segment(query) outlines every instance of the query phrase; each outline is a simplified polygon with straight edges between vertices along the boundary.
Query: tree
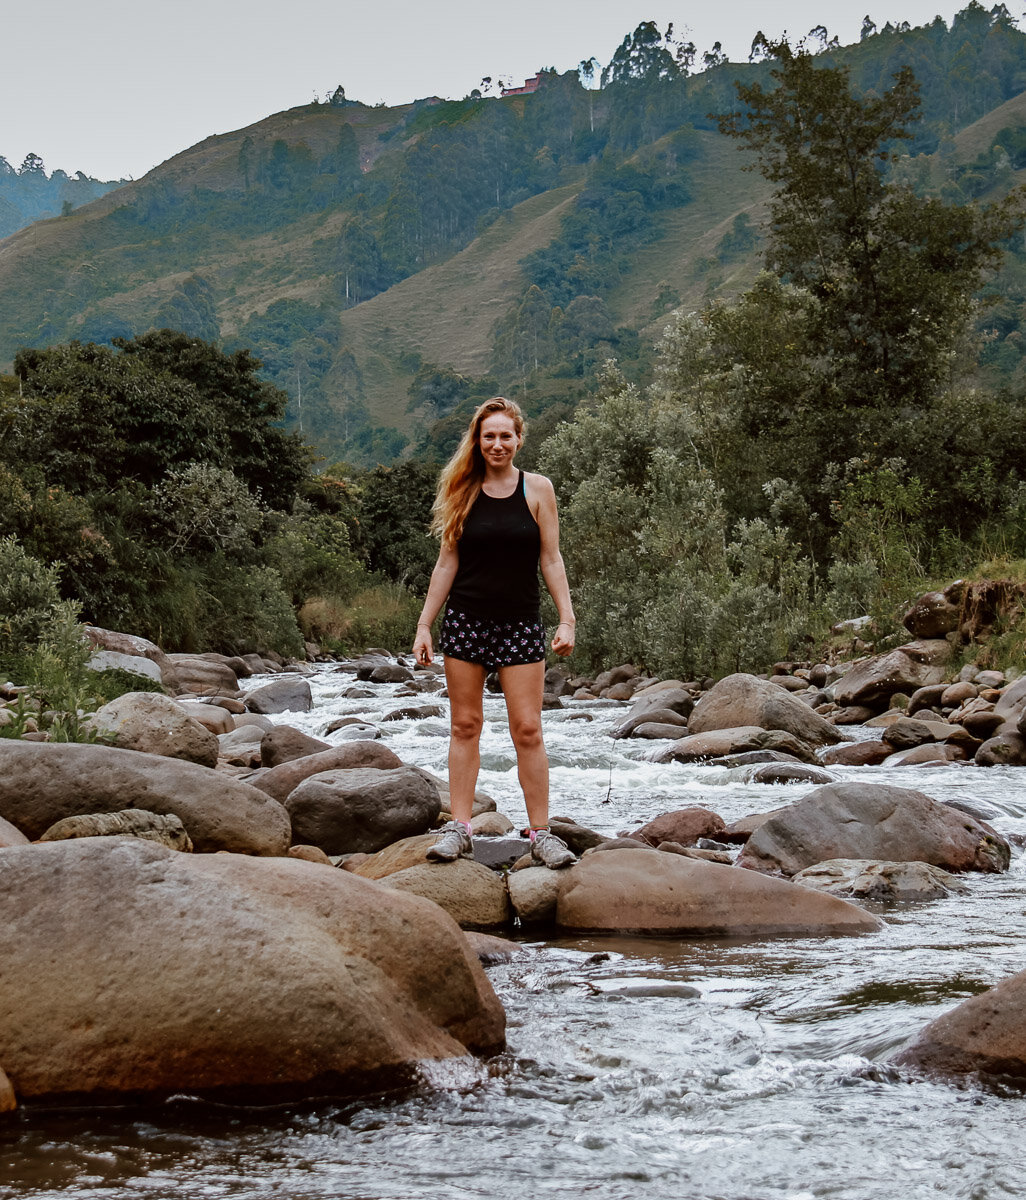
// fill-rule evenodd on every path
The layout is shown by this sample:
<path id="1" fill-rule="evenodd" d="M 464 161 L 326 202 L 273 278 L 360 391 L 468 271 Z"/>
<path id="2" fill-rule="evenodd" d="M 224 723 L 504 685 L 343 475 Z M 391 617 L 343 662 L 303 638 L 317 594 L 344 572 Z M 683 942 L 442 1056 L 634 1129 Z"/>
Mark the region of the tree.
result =
<path id="1" fill-rule="evenodd" d="M 892 87 L 879 96 L 853 94 L 846 67 L 819 67 L 811 54 L 782 42 L 768 45 L 775 88 L 757 83 L 736 85 L 744 109 L 719 117 L 720 129 L 756 152 L 758 170 L 776 186 L 765 261 L 777 275 L 809 291 L 816 301 L 812 344 L 831 364 L 822 399 L 836 408 L 890 408 L 927 403 L 950 377 L 983 274 L 1001 260 L 1001 244 L 1024 224 L 1021 192 L 986 208 L 953 204 L 917 195 L 909 186 L 887 181 L 883 168 L 895 157 L 895 145 L 910 138 L 908 126 L 918 117 L 919 91 L 911 69 L 900 68 Z"/>

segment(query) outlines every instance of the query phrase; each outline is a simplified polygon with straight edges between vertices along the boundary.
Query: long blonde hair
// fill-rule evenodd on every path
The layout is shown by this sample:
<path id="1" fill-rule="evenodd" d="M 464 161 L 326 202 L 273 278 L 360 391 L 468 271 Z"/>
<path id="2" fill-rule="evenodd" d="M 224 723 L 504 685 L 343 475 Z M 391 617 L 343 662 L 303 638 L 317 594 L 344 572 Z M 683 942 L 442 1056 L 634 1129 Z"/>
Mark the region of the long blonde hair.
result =
<path id="1" fill-rule="evenodd" d="M 444 547 L 454 547 L 462 534 L 465 521 L 480 492 L 485 474 L 485 464 L 480 448 L 480 434 L 483 421 L 494 414 L 504 414 L 512 419 L 518 439 L 523 442 L 526 426 L 522 411 L 517 403 L 502 397 L 495 397 L 484 402 L 477 409 L 455 452 L 441 473 L 432 512 L 431 532 L 441 538 Z"/>

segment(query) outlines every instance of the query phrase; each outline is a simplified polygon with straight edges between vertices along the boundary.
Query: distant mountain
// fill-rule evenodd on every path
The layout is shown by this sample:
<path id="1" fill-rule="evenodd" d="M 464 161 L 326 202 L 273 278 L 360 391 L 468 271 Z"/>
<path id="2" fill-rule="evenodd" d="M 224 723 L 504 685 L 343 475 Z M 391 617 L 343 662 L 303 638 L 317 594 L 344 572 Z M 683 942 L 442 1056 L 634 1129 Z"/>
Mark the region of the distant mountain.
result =
<path id="1" fill-rule="evenodd" d="M 0 156 L 0 237 L 5 237 L 36 221 L 65 214 L 121 186 L 124 181 L 101 181 L 77 172 L 73 177 L 58 169 L 48 176 L 43 161 L 38 155 L 29 154 L 17 170 L 4 158 Z"/>
<path id="2" fill-rule="evenodd" d="M 734 106 L 734 80 L 767 72 L 766 63 L 729 64 L 711 53 L 697 75 L 659 56 L 645 25 L 627 38 L 601 90 L 585 90 L 576 73 L 544 73 L 534 94 L 370 107 L 343 99 L 303 106 L 192 146 L 149 173 L 55 219 L 40 221 L 0 241 L 0 361 L 10 361 L 19 346 L 116 338 L 167 325 L 233 347 L 249 346 L 292 399 L 290 418 L 332 458 L 386 462 L 419 438 L 421 450 L 444 449 L 446 420 L 478 396 L 501 390 L 520 396 L 543 423 L 571 410 L 611 355 L 642 377 L 668 312 L 737 293 L 757 271 L 766 186 L 709 116 Z M 1001 193 L 1018 181 L 1026 164 L 1023 99 L 1026 82 L 1026 41 L 1001 6 L 988 12 L 973 1 L 948 27 L 939 19 L 921 28 L 867 26 L 857 46 L 823 49 L 827 58 L 844 61 L 863 90 L 882 90 L 900 65 L 911 65 L 922 85 L 923 118 L 900 168 L 915 186 L 963 199 Z M 1026 267 L 1013 257 L 999 284 L 1007 301 L 989 354 L 1004 371 L 1015 367 Z"/>

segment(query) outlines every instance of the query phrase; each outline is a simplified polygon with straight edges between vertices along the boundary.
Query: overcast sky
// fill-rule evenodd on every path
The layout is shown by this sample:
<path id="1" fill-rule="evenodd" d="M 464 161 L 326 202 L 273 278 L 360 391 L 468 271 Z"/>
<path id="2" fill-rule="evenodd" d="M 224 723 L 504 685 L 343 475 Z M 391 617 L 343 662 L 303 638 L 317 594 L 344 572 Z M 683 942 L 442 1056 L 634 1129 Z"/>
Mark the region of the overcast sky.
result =
<path id="1" fill-rule="evenodd" d="M 820 23 L 844 42 L 856 41 L 866 13 L 881 27 L 888 21 L 924 24 L 939 14 L 948 22 L 967 0 L 942 5 L 933 0 L 785 0 L 770 5 L 756 0 L 725 0 L 718 4 L 677 4 L 663 0 L 474 0 L 197 0 L 24 0 L 4 13 L 6 55 L 0 78 L 0 154 L 17 167 L 31 150 L 43 157 L 47 170 L 81 171 L 100 178 L 140 177 L 155 165 L 211 134 L 229 131 L 330 92 L 340 82 L 351 100 L 398 103 L 433 94 L 462 98 L 486 76 L 522 79 L 544 66 L 563 71 L 594 55 L 604 66 L 623 37 L 643 20 L 655 20 L 663 30 L 671 21 L 704 51 L 719 39 L 732 61 L 745 61 L 755 32 L 799 38 Z"/>

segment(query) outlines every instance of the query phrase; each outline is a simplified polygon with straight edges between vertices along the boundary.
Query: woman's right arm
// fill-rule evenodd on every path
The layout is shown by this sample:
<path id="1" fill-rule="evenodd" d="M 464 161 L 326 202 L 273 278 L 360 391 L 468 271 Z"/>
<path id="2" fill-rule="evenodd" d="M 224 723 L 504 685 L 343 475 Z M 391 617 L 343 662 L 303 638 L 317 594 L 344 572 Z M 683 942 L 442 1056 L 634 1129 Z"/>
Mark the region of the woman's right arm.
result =
<path id="1" fill-rule="evenodd" d="M 415 660 L 422 665 L 432 662 L 433 652 L 431 633 L 431 626 L 438 615 L 451 589 L 458 567 L 458 553 L 455 547 L 446 548 L 443 544 L 430 579 L 429 587 L 418 623 L 413 649 Z"/>

